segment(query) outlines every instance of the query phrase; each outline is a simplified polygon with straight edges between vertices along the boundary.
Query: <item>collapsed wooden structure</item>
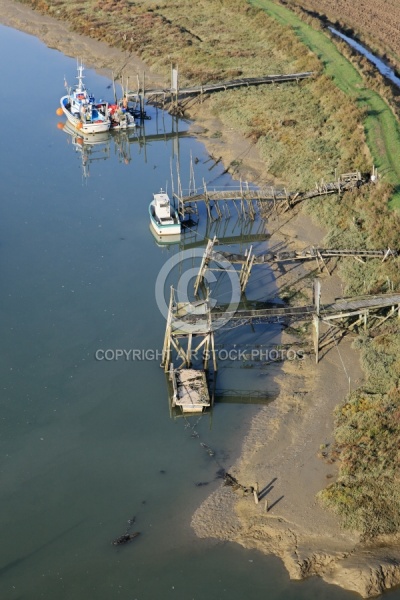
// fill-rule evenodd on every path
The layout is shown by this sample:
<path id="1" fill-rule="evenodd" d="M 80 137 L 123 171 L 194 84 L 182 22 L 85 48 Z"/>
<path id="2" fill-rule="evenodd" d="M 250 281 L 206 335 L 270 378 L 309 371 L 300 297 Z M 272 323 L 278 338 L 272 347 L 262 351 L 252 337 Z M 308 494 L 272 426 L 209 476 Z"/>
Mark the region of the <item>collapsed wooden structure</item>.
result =
<path id="1" fill-rule="evenodd" d="M 335 181 L 326 183 L 322 181 L 316 184 L 315 189 L 304 191 L 289 192 L 285 189 L 279 189 L 272 186 L 268 186 L 256 189 L 249 186 L 248 182 L 241 182 L 238 188 L 224 189 L 209 189 L 204 180 L 201 188 L 192 190 L 189 195 L 183 195 L 179 180 L 177 192 L 173 191 L 173 196 L 177 204 L 177 209 L 182 221 L 198 213 L 197 203 L 204 202 L 210 221 L 231 216 L 228 203 L 232 203 L 240 218 L 255 219 L 257 214 L 265 215 L 266 210 L 270 211 L 280 209 L 285 212 L 300 202 L 312 198 L 334 194 L 340 194 L 359 187 L 369 182 L 370 178 L 363 177 L 361 173 L 357 171 L 339 175 Z"/>
<path id="2" fill-rule="evenodd" d="M 215 390 L 210 394 L 208 382 L 211 364 L 214 376 L 218 368 L 217 355 L 215 347 L 215 333 L 233 323 L 237 326 L 252 323 L 287 323 L 295 321 L 313 321 L 312 333 L 314 352 L 318 364 L 321 350 L 331 343 L 337 343 L 341 337 L 347 333 L 362 329 L 371 331 L 393 316 L 400 317 L 400 293 L 381 294 L 339 299 L 332 303 L 320 305 L 320 282 L 316 279 L 313 304 L 294 307 L 268 304 L 255 308 L 244 307 L 239 304 L 233 311 L 231 306 L 217 306 L 212 309 L 208 298 L 192 302 L 176 302 L 175 291 L 171 286 L 170 301 L 161 363 L 172 384 L 171 406 L 180 407 L 183 413 L 198 413 L 212 406 L 215 398 Z M 192 361 L 199 358 L 199 350 L 203 369 L 192 369 Z M 322 323 L 328 325 L 328 330 L 321 334 L 320 329 Z"/>
<path id="3" fill-rule="evenodd" d="M 243 254 L 214 250 L 219 241 L 215 235 L 213 238 L 208 240 L 194 285 L 194 293 L 197 297 L 199 289 L 204 283 L 207 270 L 228 272 L 233 269 L 233 264 L 240 264 L 241 268 L 238 276 L 241 293 L 245 291 L 253 266 L 268 263 L 282 263 L 294 261 L 301 261 L 316 260 L 320 272 L 324 269 L 331 274 L 326 262 L 332 258 L 353 258 L 362 262 L 369 258 L 378 258 L 383 262 L 390 258 L 395 258 L 399 256 L 399 251 L 390 248 L 377 250 L 326 249 L 312 246 L 301 251 L 295 251 L 265 252 L 259 255 L 255 255 L 252 246 L 248 247 Z"/>

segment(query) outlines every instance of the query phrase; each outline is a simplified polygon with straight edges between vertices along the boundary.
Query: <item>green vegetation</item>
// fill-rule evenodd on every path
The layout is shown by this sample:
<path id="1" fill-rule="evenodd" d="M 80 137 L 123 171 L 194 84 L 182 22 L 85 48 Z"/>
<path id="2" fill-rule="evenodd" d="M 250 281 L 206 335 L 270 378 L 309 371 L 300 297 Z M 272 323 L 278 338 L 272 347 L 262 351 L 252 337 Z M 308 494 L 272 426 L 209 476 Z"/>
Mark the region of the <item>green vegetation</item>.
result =
<path id="1" fill-rule="evenodd" d="M 321 500 L 341 516 L 346 527 L 359 530 L 369 537 L 389 533 L 398 532 L 400 528 L 400 476 L 398 467 L 400 463 L 400 392 L 398 387 L 400 367 L 399 361 L 400 345 L 399 329 L 392 333 L 388 331 L 372 339 L 368 338 L 359 340 L 363 363 L 370 375 L 365 388 L 354 392 L 336 411 L 336 450 L 340 457 L 340 475 L 337 481 L 320 493 Z"/>
<path id="2" fill-rule="evenodd" d="M 365 115 L 364 124 L 368 145 L 372 154 L 375 164 L 388 182 L 395 187 L 396 193 L 393 199 L 393 206 L 400 208 L 400 162 L 398 158 L 400 154 L 400 127 L 398 121 L 388 105 L 379 94 L 366 85 L 360 73 L 342 53 L 325 33 L 312 27 L 300 19 L 297 15 L 286 8 L 270 0 L 252 0 L 252 4 L 264 9 L 281 23 L 292 26 L 303 43 L 312 50 L 321 61 L 324 67 L 324 71 L 344 93 L 355 99 Z"/>

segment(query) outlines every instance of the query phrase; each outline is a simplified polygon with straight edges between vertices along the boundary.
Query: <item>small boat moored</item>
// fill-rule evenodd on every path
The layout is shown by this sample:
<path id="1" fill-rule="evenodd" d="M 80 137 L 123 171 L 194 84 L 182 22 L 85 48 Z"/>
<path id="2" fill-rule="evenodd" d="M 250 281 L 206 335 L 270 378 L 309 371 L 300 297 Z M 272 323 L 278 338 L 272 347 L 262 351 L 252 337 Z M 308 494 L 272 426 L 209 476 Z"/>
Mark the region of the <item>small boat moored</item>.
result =
<path id="1" fill-rule="evenodd" d="M 69 89 L 66 96 L 61 97 L 60 102 L 62 111 L 72 125 L 77 129 L 87 134 L 102 133 L 109 130 L 111 126 L 111 121 L 109 116 L 107 103 L 96 106 L 94 97 L 89 94 L 83 81 L 84 77 L 83 73 L 84 68 L 82 63 L 77 66 L 78 72 L 77 76 L 78 82 L 73 90 Z"/>
<path id="2" fill-rule="evenodd" d="M 177 212 L 171 204 L 168 194 L 161 189 L 159 193 L 153 194 L 153 199 L 149 206 L 150 221 L 154 230 L 159 236 L 170 235 L 178 235 L 181 231 L 181 224 Z"/>
<path id="3" fill-rule="evenodd" d="M 172 249 L 176 245 L 181 243 L 181 233 L 167 236 L 158 234 L 150 223 L 149 225 L 149 229 L 154 239 L 156 245 L 160 248 L 168 250 Z"/>
<path id="4" fill-rule="evenodd" d="M 195 414 L 201 413 L 210 408 L 211 404 L 206 375 L 204 370 L 198 370 L 190 368 L 176 369 L 171 365 L 169 376 L 172 386 L 171 408 L 174 409 L 176 406 L 183 414 Z"/>

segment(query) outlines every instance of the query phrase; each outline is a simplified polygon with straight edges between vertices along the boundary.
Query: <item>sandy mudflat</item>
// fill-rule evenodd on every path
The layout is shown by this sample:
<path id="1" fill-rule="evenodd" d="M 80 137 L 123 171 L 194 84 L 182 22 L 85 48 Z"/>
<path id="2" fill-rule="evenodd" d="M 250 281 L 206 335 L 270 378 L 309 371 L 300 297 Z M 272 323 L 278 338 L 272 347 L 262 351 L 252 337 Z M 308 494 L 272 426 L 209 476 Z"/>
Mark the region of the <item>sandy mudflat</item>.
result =
<path id="1" fill-rule="evenodd" d="M 319 507 L 315 494 L 335 478 L 338 468 L 320 457 L 320 445 L 332 443 L 333 409 L 344 397 L 350 388 L 359 385 L 362 375 L 357 354 L 351 347 L 351 337 L 325 352 L 318 366 L 312 354 L 303 361 L 286 362 L 275 378 L 280 390 L 279 398 L 258 413 L 243 444 L 241 458 L 229 470 L 243 485 L 250 486 L 257 482 L 261 491 L 267 486 L 266 494 L 256 506 L 252 497 L 244 497 L 226 487 L 221 487 L 206 500 L 193 516 L 192 525 L 199 536 L 234 541 L 244 546 L 279 555 L 293 578 L 300 578 L 317 573 L 327 580 L 367 596 L 375 595 L 400 581 L 400 554 L 392 539 L 385 540 L 379 549 L 362 546 L 357 535 L 341 531 L 337 517 Z M 139 59 L 131 57 L 102 43 L 71 32 L 66 24 L 32 11 L 24 5 L 8 0 L 0 0 L 0 22 L 36 36 L 46 44 L 70 56 L 84 56 L 86 66 L 103 70 L 109 75 L 119 70 L 127 62 L 124 74 L 134 78 L 145 71 L 148 85 L 167 86 L 164 78 L 154 73 Z M 239 158 L 242 162 L 238 176 L 258 184 L 271 180 L 254 146 L 234 132 L 224 130 L 219 122 L 209 116 L 206 103 L 193 108 L 191 115 L 195 120 L 192 129 L 214 157 L 221 157 L 226 166 Z M 281 242 L 291 250 L 322 242 L 324 232 L 300 212 L 294 212 L 269 222 L 269 232 L 273 234 L 272 243 Z M 315 265 L 291 267 L 276 272 L 278 286 L 293 285 L 310 297 L 310 280 L 304 278 Z M 322 302 L 328 302 L 342 294 L 340 281 L 334 276 L 322 275 Z M 222 131 L 221 138 L 211 138 L 213 131 Z M 282 342 L 295 341 L 289 335 Z"/>
<path id="2" fill-rule="evenodd" d="M 215 530 L 219 531 L 218 537 L 233 539 L 247 547 L 255 547 L 266 552 L 273 552 L 282 557 L 292 577 L 300 578 L 306 574 L 302 562 L 318 555 L 320 561 L 331 561 L 333 557 L 350 552 L 359 541 L 359 535 L 341 531 L 337 517 L 321 508 L 316 500 L 316 493 L 327 485 L 337 474 L 336 464 L 329 464 L 319 456 L 321 445 L 333 443 L 333 409 L 344 397 L 349 389 L 349 379 L 353 388 L 360 383 L 362 374 L 357 355 L 351 348 L 351 338 L 329 349 L 317 366 L 313 353 L 301 361 L 285 362 L 281 372 L 276 377 L 280 392 L 279 397 L 271 404 L 263 408 L 253 422 L 243 445 L 241 456 L 230 472 L 245 486 L 253 486 L 257 483 L 261 491 L 266 488 L 266 493 L 257 506 L 252 497 L 244 497 L 223 487 L 207 499 L 194 515 L 192 524 L 198 535 L 207 537 Z M 312 242 L 318 244 L 324 232 L 307 221 L 303 214 L 299 213 L 287 225 L 283 224 L 274 241 L 285 241 L 291 249 L 304 247 Z M 334 277 L 322 279 L 322 302 L 328 302 L 341 294 L 340 282 Z M 278 273 L 280 285 L 295 284 L 304 278 L 305 268 L 300 264 L 294 268 L 290 265 L 286 274 Z M 284 333 L 283 343 L 289 343 L 295 339 Z M 225 524 L 221 527 L 220 513 L 225 514 Z M 302 292 L 311 292 L 308 282 Z M 278 219 L 271 227 L 282 225 Z M 232 511 L 232 496 L 236 497 Z"/>

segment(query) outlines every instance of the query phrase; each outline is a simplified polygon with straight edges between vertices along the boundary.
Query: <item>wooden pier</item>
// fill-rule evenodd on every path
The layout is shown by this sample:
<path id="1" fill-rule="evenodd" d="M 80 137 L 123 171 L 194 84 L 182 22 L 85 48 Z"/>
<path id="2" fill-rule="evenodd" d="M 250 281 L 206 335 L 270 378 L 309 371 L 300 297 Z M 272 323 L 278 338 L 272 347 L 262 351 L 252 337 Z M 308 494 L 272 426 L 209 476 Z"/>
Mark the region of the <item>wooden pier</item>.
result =
<path id="1" fill-rule="evenodd" d="M 383 262 L 390 258 L 395 258 L 399 256 L 399 252 L 390 248 L 383 250 L 368 250 L 338 249 L 331 249 L 317 248 L 313 246 L 311 248 L 301 251 L 296 251 L 292 252 L 288 251 L 277 253 L 272 260 L 276 262 L 304 261 L 309 260 L 316 260 L 318 268 L 321 272 L 324 268 L 330 276 L 331 273 L 326 261 L 332 258 L 352 258 L 363 263 L 367 259 L 375 258 L 379 259 Z"/>
<path id="2" fill-rule="evenodd" d="M 164 109 L 169 106 L 171 112 L 179 113 L 179 103 L 183 100 L 189 98 L 197 97 L 202 101 L 205 95 L 230 89 L 244 87 L 281 84 L 291 82 L 299 82 L 313 76 L 314 72 L 304 72 L 288 74 L 277 74 L 254 77 L 235 79 L 221 82 L 204 84 L 196 86 L 192 86 L 180 87 L 178 70 L 174 67 L 171 71 L 171 84 L 169 88 L 150 88 L 146 89 L 144 73 L 141 84 L 138 77 L 138 86 L 136 91 L 126 91 L 126 95 L 129 101 L 136 103 L 138 115 L 146 115 L 144 108 L 145 102 L 159 106 Z"/>
<path id="3" fill-rule="evenodd" d="M 211 309 L 207 299 L 191 303 L 175 303 L 174 292 L 171 288 L 171 297 L 163 350 L 162 365 L 167 372 L 170 367 L 173 347 L 182 363 L 177 368 L 191 368 L 192 356 L 204 347 L 203 369 L 208 370 L 210 357 L 215 371 L 217 370 L 217 363 L 214 338 L 215 332 L 231 323 L 242 324 L 256 323 L 285 322 L 296 320 L 312 320 L 314 324 L 314 346 L 317 363 L 319 359 L 319 323 L 323 322 L 334 328 L 351 331 L 361 325 L 367 330 L 369 321 L 373 329 L 394 315 L 399 316 L 400 302 L 400 293 L 369 295 L 345 299 L 339 299 L 332 303 L 320 305 L 320 283 L 317 279 L 313 304 L 293 307 L 267 304 L 261 308 L 250 308 L 239 305 L 235 311 L 228 310 L 229 306 L 218 306 Z M 197 337 L 203 338 L 197 346 L 193 348 L 193 340 Z M 185 339 L 185 346 L 181 343 Z"/>
<path id="4" fill-rule="evenodd" d="M 254 265 L 262 265 L 268 263 L 275 263 L 295 261 L 316 260 L 320 272 L 325 268 L 329 275 L 331 274 L 326 263 L 330 258 L 353 258 L 362 262 L 369 258 L 379 258 L 383 262 L 391 257 L 395 258 L 399 256 L 399 252 L 390 248 L 383 250 L 371 250 L 329 249 L 317 248 L 313 246 L 302 251 L 285 251 L 276 253 L 268 252 L 258 255 L 254 255 L 252 246 L 246 249 L 244 254 L 215 250 L 215 247 L 219 242 L 215 235 L 212 239 L 208 240 L 194 285 L 194 293 L 197 298 L 200 286 L 204 285 L 207 270 L 227 272 L 234 270 L 233 264 L 240 264 L 241 268 L 238 275 L 241 293 L 244 293 Z"/>
<path id="5" fill-rule="evenodd" d="M 367 258 L 381 258 L 383 262 L 390 257 L 395 257 L 399 256 L 399 251 L 390 248 L 375 250 L 369 250 L 365 249 L 361 250 L 347 249 L 331 249 L 317 248 L 311 245 L 311 247 L 302 251 L 284 251 L 274 255 L 274 260 L 278 262 L 284 262 L 296 260 L 306 260 L 315 259 L 319 257 L 326 258 L 342 258 L 347 257 L 364 259 Z"/>
<path id="6" fill-rule="evenodd" d="M 326 183 L 322 181 L 314 189 L 306 191 L 288 192 L 284 189 L 277 189 L 272 186 L 256 189 L 250 188 L 247 182 L 240 181 L 239 188 L 225 189 L 219 190 L 215 189 L 209 190 L 204 180 L 202 189 L 195 190 L 189 195 L 183 195 L 181 190 L 173 191 L 173 195 L 177 203 L 177 210 L 182 221 L 197 211 L 197 203 L 204 202 L 206 207 L 208 216 L 211 221 L 230 215 L 228 202 L 232 202 L 240 218 L 248 218 L 253 221 L 258 213 L 263 213 L 266 207 L 270 210 L 281 208 L 285 212 L 300 202 L 312 198 L 334 194 L 339 194 L 359 187 L 369 182 L 369 179 L 364 178 L 359 171 L 340 175 L 335 181 Z"/>

